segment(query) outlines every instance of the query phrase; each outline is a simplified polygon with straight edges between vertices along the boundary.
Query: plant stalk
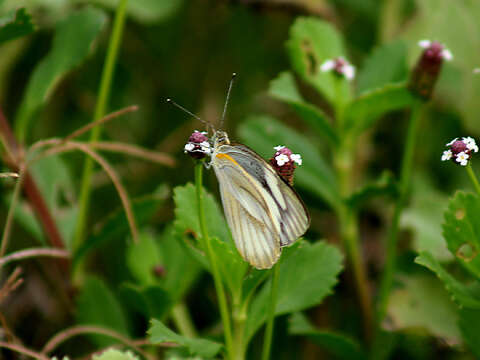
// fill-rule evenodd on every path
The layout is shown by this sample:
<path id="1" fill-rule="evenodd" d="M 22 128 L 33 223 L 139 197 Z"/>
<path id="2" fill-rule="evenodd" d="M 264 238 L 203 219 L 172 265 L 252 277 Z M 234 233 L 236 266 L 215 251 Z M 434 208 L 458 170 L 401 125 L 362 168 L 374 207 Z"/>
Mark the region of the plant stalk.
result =
<path id="1" fill-rule="evenodd" d="M 480 184 L 471 166 L 470 162 L 469 162 L 466 167 L 467 172 L 471 180 L 478 195 L 480 195 Z"/>
<path id="2" fill-rule="evenodd" d="M 197 337 L 197 333 L 187 308 L 184 302 L 179 302 L 173 307 L 172 312 L 172 319 L 180 334 L 187 337 L 192 338 Z"/>
<path id="3" fill-rule="evenodd" d="M 386 248 L 386 261 L 380 288 L 377 311 L 376 328 L 377 333 L 375 338 L 378 338 L 378 332 L 380 331 L 381 325 L 386 313 L 389 297 L 392 287 L 396 263 L 398 237 L 399 223 L 400 217 L 407 200 L 413 167 L 413 160 L 416 137 L 418 129 L 421 110 L 423 102 L 417 98 L 412 106 L 410 119 L 406 142 L 405 150 L 402 161 L 399 188 L 399 196 L 395 205 L 391 226 L 388 234 Z"/>
<path id="4" fill-rule="evenodd" d="M 269 304 L 269 309 L 265 332 L 264 337 L 263 347 L 262 360 L 268 360 L 270 357 L 271 346 L 273 334 L 274 322 L 278 293 L 279 264 L 275 264 L 273 270 L 273 274 L 272 278 L 270 295 Z"/>
<path id="5" fill-rule="evenodd" d="M 203 205 L 204 195 L 202 184 L 203 166 L 203 162 L 198 162 L 195 167 L 195 177 L 197 201 L 200 227 L 201 232 L 200 237 L 201 244 L 211 268 L 215 287 L 219 303 L 221 317 L 224 329 L 225 344 L 226 346 L 228 359 L 234 359 L 234 352 L 230 319 L 224 286 L 221 278 L 219 269 L 211 245 L 206 223 L 204 204 Z"/>
<path id="6" fill-rule="evenodd" d="M 111 84 L 119 47 L 122 36 L 124 25 L 128 0 L 120 0 L 116 10 L 115 18 L 107 52 L 105 63 L 103 69 L 99 90 L 99 94 L 94 115 L 94 122 L 100 119 L 104 116 L 110 95 Z M 74 250 L 78 249 L 81 245 L 85 237 L 85 229 L 89 207 L 91 190 L 91 179 L 93 171 L 93 160 L 88 157 L 85 160 L 82 177 L 81 188 L 79 203 L 79 211 L 73 245 Z M 90 142 L 94 142 L 98 141 L 102 129 L 99 125 L 91 130 Z"/>

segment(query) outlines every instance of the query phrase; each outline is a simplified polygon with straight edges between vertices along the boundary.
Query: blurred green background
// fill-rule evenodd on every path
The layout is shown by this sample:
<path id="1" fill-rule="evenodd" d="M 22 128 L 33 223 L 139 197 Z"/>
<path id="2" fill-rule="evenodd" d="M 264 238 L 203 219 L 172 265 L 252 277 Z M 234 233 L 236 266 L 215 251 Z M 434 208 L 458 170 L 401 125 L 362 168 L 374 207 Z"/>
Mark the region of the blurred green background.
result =
<path id="1" fill-rule="evenodd" d="M 480 0 L 130 0 L 127 21 L 114 74 L 108 112 L 136 104 L 140 110 L 109 122 L 104 128 L 103 138 L 137 145 L 171 155 L 176 163 L 172 166 L 160 165 L 121 155 L 105 154 L 118 172 L 130 196 L 135 199 L 155 193 L 163 199 L 145 226 L 153 232 L 161 232 L 174 217 L 172 188 L 193 180 L 193 161 L 183 154 L 183 146 L 194 129 L 204 130 L 201 123 L 164 102 L 170 97 L 202 118 L 215 123 L 221 116 L 228 82 L 233 71 L 238 74 L 231 97 L 226 124 L 231 139 L 248 142 L 237 130 L 248 116 L 268 113 L 306 136 L 323 152 L 327 147 L 288 106 L 268 95 L 269 82 L 290 67 L 285 47 L 290 27 L 299 16 L 312 16 L 331 22 L 343 36 L 349 60 L 359 69 L 366 65 L 371 54 L 382 45 L 391 44 L 406 50 L 406 64 L 379 63 L 378 73 L 396 72 L 390 76 L 398 81 L 405 80 L 421 51 L 417 44 L 422 39 L 439 40 L 451 50 L 455 60 L 445 64 L 433 99 L 424 114 L 416 153 L 412 200 L 402 219 L 400 271 L 405 280 L 405 289 L 398 289 L 390 312 L 391 328 L 405 330 L 393 358 L 471 358 L 463 350 L 454 312 L 448 296 L 432 276 L 412 263 L 417 251 L 428 249 L 447 262 L 451 259 L 441 235 L 442 214 L 448 198 L 456 189 L 469 188 L 467 176 L 454 165 L 439 162 L 445 143 L 458 136 L 479 136 L 480 75 L 473 75 L 473 69 L 480 66 Z M 0 0 L 0 18 L 5 19 L 18 8 L 25 7 L 36 29 L 26 36 L 0 43 L 0 105 L 13 128 L 19 128 L 22 117 L 29 118 L 23 137 L 26 145 L 45 138 L 65 136 L 92 120 L 103 64 L 107 50 L 116 0 Z M 70 314 L 58 310 L 46 285 L 37 279 L 2 308 L 16 334 L 33 347 L 39 347 L 54 333 L 71 322 Z M 39 165 L 33 170 L 68 243 L 72 242 L 84 155 L 71 153 Z M 359 183 L 375 177 L 386 169 L 397 174 L 402 152 L 407 118 L 404 110 L 387 115 L 361 138 L 359 150 Z M 59 35 L 56 29 L 78 11 L 90 10 L 96 31 L 74 34 L 63 33 L 72 53 L 78 50 L 86 55 L 54 77 L 36 105 L 29 102 L 48 80 L 37 76 L 37 90 L 29 88 L 36 71 L 53 56 L 49 66 L 60 67 L 68 62 L 68 54 L 51 52 Z M 372 279 L 382 271 L 383 251 L 380 245 L 391 209 L 387 200 L 381 198 L 366 205 L 360 216 L 364 250 Z M 351 280 L 343 273 L 334 295 L 325 302 L 331 314 L 321 307 L 311 311 L 316 324 L 341 328 L 353 334 L 361 333 Z M 95 231 L 109 220 L 113 209 L 121 209 L 118 195 L 105 174 L 97 168 L 93 178 L 93 194 L 88 224 Z M 124 265 L 125 253 L 111 241 L 99 246 L 87 267 L 105 278 L 114 290 L 128 275 Z M 196 323 L 211 325 L 217 310 L 212 303 L 213 289 L 210 279 L 203 275 L 196 283 L 187 300 Z M 327 205 L 311 193 L 299 190 L 312 215 L 312 225 L 307 237 L 311 239 L 326 237 L 332 243 L 338 242 Z M 41 229 L 24 203 L 16 219 L 9 251 L 46 243 Z M 305 340 L 289 337 L 276 354 L 277 358 L 292 359 L 300 352 L 304 358 L 319 358 L 323 352 Z M 445 309 L 448 325 L 434 325 L 437 314 L 426 315 L 429 305 L 412 310 L 408 304 L 437 298 L 436 291 L 440 292 L 438 308 Z M 6 216 L 13 186 L 13 181 L 1 181 L 0 227 Z M 316 105 L 324 106 L 324 100 L 304 86 L 301 91 Z M 140 338 L 145 327 L 144 321 L 134 317 L 132 332 Z M 208 189 L 218 196 L 216 179 L 211 171 L 205 181 Z M 25 264 L 25 272 L 34 279 L 41 265 Z M 286 326 L 279 326 L 277 344 L 282 343 Z M 92 39 L 83 50 L 76 47 L 88 36 Z M 204 286 L 208 287 L 209 300 L 203 304 Z M 361 93 L 361 79 L 357 80 L 356 94 Z M 433 287 L 423 298 L 422 290 Z M 427 318 L 418 320 L 419 312 Z"/>

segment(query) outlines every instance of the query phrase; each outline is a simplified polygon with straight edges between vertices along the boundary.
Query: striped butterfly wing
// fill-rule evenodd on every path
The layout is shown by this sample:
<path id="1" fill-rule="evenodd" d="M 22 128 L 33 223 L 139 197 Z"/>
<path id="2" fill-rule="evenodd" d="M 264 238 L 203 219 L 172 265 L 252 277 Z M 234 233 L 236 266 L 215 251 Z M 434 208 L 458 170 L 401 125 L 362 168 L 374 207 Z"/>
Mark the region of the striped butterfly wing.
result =
<path id="1" fill-rule="evenodd" d="M 238 250 L 244 259 L 257 268 L 262 269 L 271 267 L 277 261 L 281 251 L 281 246 L 289 245 L 305 233 L 309 225 L 309 216 L 303 203 L 294 190 L 276 174 L 275 170 L 254 151 L 243 145 L 223 145 L 215 152 L 212 164 L 220 184 L 220 191 L 225 213 Z"/>

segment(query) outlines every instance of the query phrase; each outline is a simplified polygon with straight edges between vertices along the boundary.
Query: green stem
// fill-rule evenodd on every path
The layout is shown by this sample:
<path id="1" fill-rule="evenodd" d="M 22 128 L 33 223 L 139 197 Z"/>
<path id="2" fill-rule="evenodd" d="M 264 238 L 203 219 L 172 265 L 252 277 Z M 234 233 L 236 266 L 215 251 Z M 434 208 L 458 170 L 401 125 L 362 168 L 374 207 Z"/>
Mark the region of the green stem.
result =
<path id="1" fill-rule="evenodd" d="M 273 333 L 273 329 L 275 314 L 277 298 L 278 290 L 279 266 L 279 264 L 275 264 L 273 270 L 273 274 L 272 278 L 269 305 L 269 310 L 264 337 L 263 347 L 262 360 L 268 360 L 270 357 L 270 352 L 272 340 Z"/>
<path id="2" fill-rule="evenodd" d="M 396 263 L 399 222 L 401 215 L 407 199 L 411 178 L 414 152 L 416 137 L 418 130 L 421 109 L 423 102 L 417 99 L 412 106 L 411 117 L 408 130 L 405 150 L 402 162 L 399 186 L 399 196 L 396 202 L 391 226 L 388 234 L 386 248 L 386 261 L 380 288 L 377 312 L 377 331 L 376 338 L 378 338 L 378 333 L 380 330 L 381 324 L 385 316 L 389 298 L 392 287 Z"/>
<path id="3" fill-rule="evenodd" d="M 99 89 L 99 93 L 94 115 L 94 121 L 101 119 L 105 114 L 106 107 L 109 99 L 112 79 L 120 43 L 122 36 L 124 25 L 128 0 L 120 0 L 116 10 L 115 18 L 103 70 Z M 73 245 L 74 250 L 78 249 L 85 237 L 85 229 L 90 200 L 91 186 L 91 180 L 93 169 L 93 161 L 87 156 L 84 165 L 79 203 L 79 211 Z M 90 142 L 94 142 L 99 139 L 101 132 L 101 126 L 96 126 L 91 130 Z"/>
<path id="4" fill-rule="evenodd" d="M 185 303 L 179 302 L 173 307 L 172 312 L 172 319 L 176 326 L 179 331 L 179 333 L 187 337 L 192 338 L 197 337 L 197 333 Z"/>
<path id="5" fill-rule="evenodd" d="M 470 162 L 469 162 L 466 167 L 467 172 L 478 194 L 480 195 L 480 184 L 471 166 Z"/>
<path id="6" fill-rule="evenodd" d="M 202 185 L 203 163 L 199 161 L 195 167 L 195 176 L 197 200 L 199 219 L 201 233 L 200 240 L 202 247 L 205 252 L 212 271 L 216 291 L 219 303 L 221 317 L 224 329 L 225 344 L 227 351 L 227 358 L 233 359 L 234 352 L 230 319 L 226 297 L 224 286 L 221 278 L 219 269 L 211 245 L 206 223 L 205 213 L 204 204 L 203 206 L 204 195 Z"/>
<path id="7" fill-rule="evenodd" d="M 244 342 L 245 324 L 247 316 L 246 304 L 241 305 L 239 301 L 234 301 L 233 319 L 234 323 L 234 348 L 235 346 L 234 360 L 244 360 L 245 356 L 245 346 Z"/>
<path id="8" fill-rule="evenodd" d="M 352 267 L 352 272 L 358 297 L 364 320 L 364 333 L 367 340 L 371 339 L 373 322 L 372 305 L 371 297 L 368 285 L 368 280 L 364 263 L 362 260 L 362 254 L 359 240 L 357 212 L 345 203 L 342 203 L 337 210 L 340 226 L 340 234 L 345 247 L 348 259 Z M 340 193 L 343 199 L 347 198 L 352 192 L 353 185 L 352 180 L 354 177 L 353 148 L 353 144 L 348 136 L 344 136 L 342 143 L 335 159 Z"/>

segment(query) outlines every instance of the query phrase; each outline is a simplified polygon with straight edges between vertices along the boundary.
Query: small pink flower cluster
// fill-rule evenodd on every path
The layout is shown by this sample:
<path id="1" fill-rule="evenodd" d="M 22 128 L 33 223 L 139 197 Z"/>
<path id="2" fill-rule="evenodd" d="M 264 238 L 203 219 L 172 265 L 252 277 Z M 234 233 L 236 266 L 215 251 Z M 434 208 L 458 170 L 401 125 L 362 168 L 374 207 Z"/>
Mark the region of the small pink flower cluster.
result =
<path id="1" fill-rule="evenodd" d="M 196 159 L 201 159 L 211 154 L 211 146 L 208 140 L 207 133 L 205 132 L 200 132 L 196 129 L 189 138 L 188 142 L 184 145 L 184 153 L 188 153 L 192 157 Z"/>

